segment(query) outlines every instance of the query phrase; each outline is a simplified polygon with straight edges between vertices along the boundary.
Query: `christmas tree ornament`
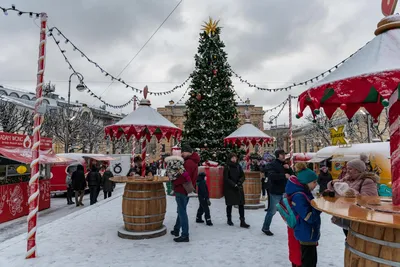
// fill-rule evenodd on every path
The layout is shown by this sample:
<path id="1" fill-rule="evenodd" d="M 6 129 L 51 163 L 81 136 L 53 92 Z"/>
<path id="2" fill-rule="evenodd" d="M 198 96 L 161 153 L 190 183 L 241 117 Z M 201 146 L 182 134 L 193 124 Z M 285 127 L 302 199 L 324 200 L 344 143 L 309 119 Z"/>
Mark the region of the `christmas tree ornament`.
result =
<path id="1" fill-rule="evenodd" d="M 215 69 L 212 71 L 214 76 L 217 74 L 217 70 Z"/>
<path id="2" fill-rule="evenodd" d="M 382 102 L 381 102 L 384 107 L 388 107 L 389 105 L 389 100 L 387 99 L 383 99 Z"/>
<path id="3" fill-rule="evenodd" d="M 215 34 L 218 27 L 219 19 L 218 21 L 212 20 L 212 18 L 210 17 L 208 22 L 204 22 L 204 25 L 201 26 L 204 28 L 200 29 L 205 32 L 207 35 L 214 34 Z"/>
<path id="4" fill-rule="evenodd" d="M 347 108 L 347 104 L 344 103 L 340 105 L 340 107 L 344 112 Z"/>
<path id="5" fill-rule="evenodd" d="M 199 102 L 202 98 L 202 97 L 200 93 L 199 94 L 198 93 L 196 97 L 197 99 Z"/>

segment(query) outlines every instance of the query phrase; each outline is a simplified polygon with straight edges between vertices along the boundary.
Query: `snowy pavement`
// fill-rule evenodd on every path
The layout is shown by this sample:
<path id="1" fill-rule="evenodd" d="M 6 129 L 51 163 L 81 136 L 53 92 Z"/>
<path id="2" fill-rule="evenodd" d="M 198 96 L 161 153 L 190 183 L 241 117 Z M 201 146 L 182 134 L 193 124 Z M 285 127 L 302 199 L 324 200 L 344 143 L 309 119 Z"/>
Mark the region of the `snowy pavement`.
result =
<path id="1" fill-rule="evenodd" d="M 63 267 L 67 266 L 98 267 L 122 267 L 133 266 L 137 267 L 152 266 L 203 266 L 274 267 L 281 267 L 291 266 L 288 260 L 287 235 L 286 227 L 278 213 L 274 218 L 271 229 L 276 234 L 272 237 L 268 237 L 261 232 L 261 228 L 265 214 L 264 210 L 246 210 L 246 220 L 251 226 L 250 230 L 239 228 L 238 210 L 234 209 L 233 214 L 235 227 L 226 226 L 225 207 L 224 199 L 212 200 L 211 213 L 214 225 L 211 227 L 194 222 L 198 204 L 197 199 L 190 199 L 188 209 L 190 220 L 190 243 L 175 243 L 170 233 L 176 218 L 176 204 L 173 197 L 167 196 L 167 213 L 164 223 L 168 229 L 167 235 L 157 238 L 145 240 L 132 240 L 122 239 L 117 236 L 117 230 L 123 225 L 121 209 L 121 193 L 110 198 L 39 227 L 37 239 L 39 258 L 28 260 L 24 259 L 26 248 L 26 233 L 0 243 L 0 266 L 15 267 L 31 267 L 42 266 Z M 322 234 L 318 250 L 319 266 L 327 267 L 332 266 L 336 267 L 343 266 L 344 236 L 340 228 L 331 224 L 330 216 L 322 215 Z"/>
<path id="2" fill-rule="evenodd" d="M 85 207 L 76 207 L 76 205 L 67 205 L 66 195 L 64 195 L 53 197 L 51 199 L 51 203 L 50 208 L 39 212 L 38 226 L 41 227 L 55 220 L 63 217 L 80 209 L 83 209 L 89 206 L 90 204 L 89 194 L 85 194 L 83 202 Z M 24 216 L 17 219 L 7 222 L 0 224 L 0 243 L 4 241 L 19 235 L 27 232 L 27 216 Z M 119 184 L 118 183 L 113 194 L 122 194 L 125 185 Z M 102 201 L 104 197 L 102 191 L 97 200 Z M 75 201 L 74 197 L 72 201 Z M 4 267 L 1 264 L 0 267 Z"/>

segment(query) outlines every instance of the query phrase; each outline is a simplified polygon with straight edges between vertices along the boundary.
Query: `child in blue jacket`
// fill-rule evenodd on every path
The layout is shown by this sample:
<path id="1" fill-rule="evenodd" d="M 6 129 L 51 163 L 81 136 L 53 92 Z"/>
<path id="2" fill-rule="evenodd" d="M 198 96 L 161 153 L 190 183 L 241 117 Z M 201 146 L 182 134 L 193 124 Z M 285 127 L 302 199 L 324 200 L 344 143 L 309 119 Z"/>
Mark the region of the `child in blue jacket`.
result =
<path id="1" fill-rule="evenodd" d="M 211 204 L 209 197 L 209 193 L 205 178 L 206 178 L 206 173 L 202 172 L 198 174 L 197 183 L 197 191 L 199 203 L 199 207 L 197 212 L 196 221 L 198 223 L 205 223 L 202 219 L 203 214 L 205 214 L 206 224 L 206 225 L 210 226 L 214 226 L 211 220 L 210 210 L 209 207 Z"/>
<path id="2" fill-rule="evenodd" d="M 302 267 L 313 267 L 317 266 L 317 247 L 320 236 L 320 229 L 321 221 L 320 216 L 321 212 L 312 207 L 310 201 L 314 198 L 311 192 L 316 186 L 318 177 L 315 172 L 307 168 L 305 163 L 300 162 L 296 164 L 295 168 L 297 173 L 297 178 L 293 176 L 290 178 L 286 186 L 286 194 L 291 196 L 292 205 L 292 209 L 297 218 L 296 227 L 295 225 L 294 232 L 295 238 L 300 242 L 301 250 Z"/>

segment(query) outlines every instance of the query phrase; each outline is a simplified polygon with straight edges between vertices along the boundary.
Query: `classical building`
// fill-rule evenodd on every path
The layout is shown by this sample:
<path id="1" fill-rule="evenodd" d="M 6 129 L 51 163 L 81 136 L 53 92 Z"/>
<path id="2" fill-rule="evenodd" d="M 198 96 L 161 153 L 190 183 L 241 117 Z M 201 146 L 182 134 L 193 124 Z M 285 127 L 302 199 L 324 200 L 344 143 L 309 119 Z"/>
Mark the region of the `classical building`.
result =
<path id="1" fill-rule="evenodd" d="M 251 123 L 262 131 L 264 131 L 263 118 L 265 113 L 262 108 L 251 103 L 248 98 L 244 103 L 236 103 L 236 107 L 238 111 L 239 115 L 239 126 L 243 125 L 245 121 L 245 117 L 244 113 L 245 109 L 250 111 L 250 117 Z M 184 128 L 184 123 L 186 119 L 185 114 L 186 108 L 185 104 L 176 104 L 171 100 L 167 106 L 163 107 L 157 108 L 157 111 L 167 119 L 173 123 L 178 127 L 182 129 Z M 155 158 L 159 157 L 160 153 L 171 153 L 171 149 L 176 143 L 175 139 L 168 142 L 164 140 L 159 145 L 155 145 L 155 140 L 152 141 L 155 153 Z M 258 148 L 253 148 L 253 150 L 258 150 Z"/>
<path id="2" fill-rule="evenodd" d="M 43 102 L 42 100 L 45 111 L 60 109 L 65 109 L 69 107 L 71 112 L 78 113 L 83 116 L 88 116 L 96 118 L 98 121 L 99 126 L 103 127 L 116 122 L 123 118 L 124 114 L 115 114 L 107 111 L 105 106 L 100 107 L 90 106 L 87 105 L 78 101 L 72 102 L 68 105 L 68 102 L 62 97 L 55 93 L 55 86 L 47 83 L 47 90 L 44 90 Z M 7 88 L 1 85 L 0 86 L 0 100 L 5 101 L 13 102 L 14 99 L 18 101 L 17 105 L 23 106 L 33 109 L 36 98 L 34 93 L 21 90 Z M 95 146 L 93 153 L 112 153 L 113 151 L 112 142 L 105 140 Z M 56 153 L 64 153 L 64 144 L 55 142 L 54 145 L 54 149 Z M 89 152 L 84 149 L 79 149 L 73 146 L 72 152 Z"/>

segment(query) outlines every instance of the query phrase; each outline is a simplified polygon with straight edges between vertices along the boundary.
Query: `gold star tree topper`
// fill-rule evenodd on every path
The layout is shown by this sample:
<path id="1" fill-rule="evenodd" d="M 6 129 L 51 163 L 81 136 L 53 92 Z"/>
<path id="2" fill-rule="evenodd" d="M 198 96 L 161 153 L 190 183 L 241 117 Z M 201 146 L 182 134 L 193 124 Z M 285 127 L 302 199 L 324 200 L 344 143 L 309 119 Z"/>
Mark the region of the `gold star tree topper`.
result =
<path id="1" fill-rule="evenodd" d="M 200 30 L 204 31 L 209 35 L 210 33 L 215 34 L 216 30 L 218 26 L 219 20 L 218 21 L 212 20 L 212 18 L 210 17 L 208 22 L 204 22 L 204 25 L 201 26 L 204 27 Z"/>

